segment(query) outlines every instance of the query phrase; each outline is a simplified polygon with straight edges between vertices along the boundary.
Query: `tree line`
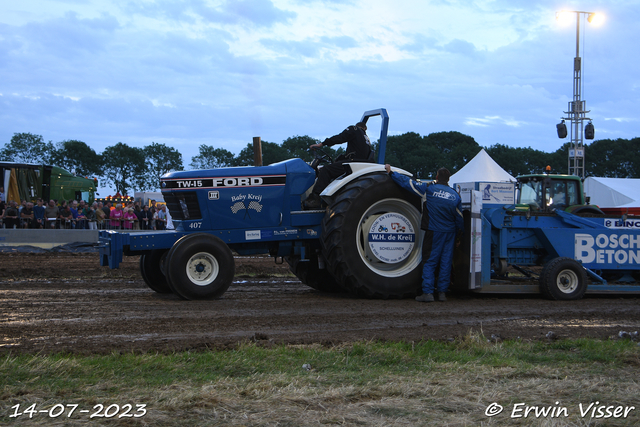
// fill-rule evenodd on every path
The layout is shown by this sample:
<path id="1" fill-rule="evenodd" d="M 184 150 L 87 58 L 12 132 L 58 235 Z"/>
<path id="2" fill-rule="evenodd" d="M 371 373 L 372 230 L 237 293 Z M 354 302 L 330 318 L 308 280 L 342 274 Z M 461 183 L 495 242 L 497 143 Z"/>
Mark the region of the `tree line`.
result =
<path id="1" fill-rule="evenodd" d="M 132 191 L 158 190 L 160 176 L 168 172 L 184 170 L 182 154 L 175 148 L 153 142 L 142 148 L 131 147 L 121 142 L 106 148 L 99 154 L 83 141 L 67 140 L 56 143 L 44 141 L 42 136 L 29 133 L 15 133 L 11 140 L 0 149 L 0 161 L 55 165 L 81 176 L 97 177 L 124 195 Z M 418 178 L 433 179 L 438 168 L 447 167 L 452 174 L 460 169 L 483 148 L 471 137 L 455 131 L 434 133 L 424 136 L 412 132 L 388 137 L 386 149 L 386 162 L 414 173 Z M 627 178 L 640 178 L 640 138 L 633 139 L 597 140 L 585 146 L 585 172 L 591 176 Z M 566 143 L 554 152 L 545 152 L 528 147 L 510 147 L 499 143 L 485 148 L 488 154 L 503 168 L 513 176 L 542 172 L 548 164 L 555 173 L 567 173 L 570 143 Z M 253 164 L 253 144 L 249 143 L 236 155 L 226 149 L 203 144 L 199 148 L 199 153 L 191 158 L 189 169 L 205 169 L 235 166 L 248 166 Z M 300 158 L 308 162 L 313 161 L 314 153 L 309 151 L 308 146 L 322 141 L 306 136 L 295 136 L 286 139 L 280 144 L 262 140 L 263 165 L 267 165 L 291 158 Z M 344 152 L 344 145 L 337 149 L 323 148 L 333 159 Z"/>
<path id="2" fill-rule="evenodd" d="M 479 146 L 472 137 L 456 132 L 439 132 L 424 136 L 414 133 L 388 137 L 386 161 L 414 173 L 420 177 L 429 178 L 434 177 L 439 167 L 447 167 L 453 174 L 461 168 L 479 152 L 483 147 Z M 587 176 L 626 178 L 640 178 L 640 137 L 632 139 L 601 139 L 585 145 L 585 172 Z M 504 169 L 514 176 L 544 172 L 545 167 L 550 166 L 553 173 L 566 174 L 568 171 L 568 156 L 572 143 L 563 143 L 555 152 L 546 152 L 528 147 L 512 147 L 501 144 L 484 147 L 488 154 Z"/>

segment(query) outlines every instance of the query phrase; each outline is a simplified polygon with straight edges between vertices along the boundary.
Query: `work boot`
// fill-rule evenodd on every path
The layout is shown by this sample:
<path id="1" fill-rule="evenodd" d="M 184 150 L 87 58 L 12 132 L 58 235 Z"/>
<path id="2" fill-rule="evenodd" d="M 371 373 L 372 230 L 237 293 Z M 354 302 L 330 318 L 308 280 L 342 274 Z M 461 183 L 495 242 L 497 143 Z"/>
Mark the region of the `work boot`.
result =
<path id="1" fill-rule="evenodd" d="M 442 302 L 447 301 L 447 299 L 445 293 L 446 292 L 439 292 L 438 297 L 438 301 Z"/>
<path id="2" fill-rule="evenodd" d="M 320 209 L 322 204 L 322 201 L 319 195 L 315 193 L 311 193 L 308 198 L 304 201 L 303 205 L 305 210 L 309 210 Z"/>
<path id="3" fill-rule="evenodd" d="M 415 300 L 421 302 L 433 302 L 434 300 L 433 294 L 431 293 L 427 293 L 429 294 L 423 294 L 421 295 L 416 297 Z"/>

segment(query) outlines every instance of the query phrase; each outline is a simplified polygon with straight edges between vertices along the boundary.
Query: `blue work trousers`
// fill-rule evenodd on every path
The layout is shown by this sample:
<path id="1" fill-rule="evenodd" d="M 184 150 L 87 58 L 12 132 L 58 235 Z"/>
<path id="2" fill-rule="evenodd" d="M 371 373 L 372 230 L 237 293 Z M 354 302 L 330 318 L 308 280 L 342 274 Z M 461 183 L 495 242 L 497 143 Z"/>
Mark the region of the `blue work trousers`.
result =
<path id="1" fill-rule="evenodd" d="M 453 259 L 453 254 L 456 232 L 441 232 L 426 230 L 424 238 L 422 257 L 424 264 L 422 278 L 422 286 L 424 294 L 430 294 L 434 293 L 435 277 L 436 272 L 439 266 L 437 289 L 438 292 L 446 292 L 449 286 Z"/>

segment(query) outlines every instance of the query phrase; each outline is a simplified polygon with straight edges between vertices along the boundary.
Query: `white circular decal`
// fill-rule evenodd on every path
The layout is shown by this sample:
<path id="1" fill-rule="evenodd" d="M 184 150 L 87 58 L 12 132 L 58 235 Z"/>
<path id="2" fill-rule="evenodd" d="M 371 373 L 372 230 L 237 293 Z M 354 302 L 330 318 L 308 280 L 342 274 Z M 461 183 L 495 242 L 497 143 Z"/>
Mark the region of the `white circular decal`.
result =
<path id="1" fill-rule="evenodd" d="M 380 216 L 374 221 L 368 232 L 368 240 L 369 246 L 374 255 L 382 262 L 391 263 L 397 263 L 402 261 L 410 255 L 414 247 L 416 236 L 415 231 L 410 221 L 403 215 L 396 213 L 388 213 Z"/>

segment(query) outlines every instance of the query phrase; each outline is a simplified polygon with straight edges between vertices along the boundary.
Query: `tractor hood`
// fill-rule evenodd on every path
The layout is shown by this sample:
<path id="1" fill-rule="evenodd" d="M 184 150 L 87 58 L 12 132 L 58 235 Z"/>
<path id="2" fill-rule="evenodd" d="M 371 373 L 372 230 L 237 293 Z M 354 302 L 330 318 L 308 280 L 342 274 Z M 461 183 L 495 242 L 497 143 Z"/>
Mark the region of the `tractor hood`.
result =
<path id="1" fill-rule="evenodd" d="M 301 178 L 307 187 L 311 185 L 315 176 L 315 171 L 301 159 L 291 159 L 267 166 L 251 167 L 233 167 L 205 170 L 178 171 L 165 174 L 161 179 L 161 191 L 175 191 L 191 189 L 218 189 L 252 187 L 266 187 L 276 185 L 284 185 L 287 180 L 287 176 Z"/>

